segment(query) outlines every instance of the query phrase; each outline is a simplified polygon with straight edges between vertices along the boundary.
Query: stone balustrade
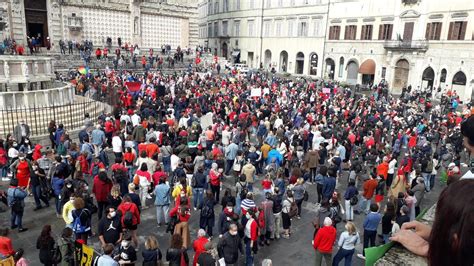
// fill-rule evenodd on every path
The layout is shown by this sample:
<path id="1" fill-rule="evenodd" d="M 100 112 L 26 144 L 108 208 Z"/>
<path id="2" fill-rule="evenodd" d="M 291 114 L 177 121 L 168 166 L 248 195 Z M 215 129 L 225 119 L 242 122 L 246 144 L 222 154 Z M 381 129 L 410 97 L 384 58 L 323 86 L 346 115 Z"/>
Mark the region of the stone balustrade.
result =
<path id="1" fill-rule="evenodd" d="M 49 88 L 49 84 L 55 75 L 53 73 L 52 58 L 47 57 L 27 56 L 22 56 L 2 55 L 0 58 L 0 92 L 13 91 L 29 90 L 44 89 Z"/>
<path id="2" fill-rule="evenodd" d="M 0 105 L 5 109 L 26 108 L 46 106 L 57 105 L 63 105 L 73 103 L 74 101 L 75 90 L 73 86 L 69 84 L 64 84 L 63 86 L 55 88 L 42 90 L 26 91 L 20 91 L 4 92 L 0 93 Z"/>

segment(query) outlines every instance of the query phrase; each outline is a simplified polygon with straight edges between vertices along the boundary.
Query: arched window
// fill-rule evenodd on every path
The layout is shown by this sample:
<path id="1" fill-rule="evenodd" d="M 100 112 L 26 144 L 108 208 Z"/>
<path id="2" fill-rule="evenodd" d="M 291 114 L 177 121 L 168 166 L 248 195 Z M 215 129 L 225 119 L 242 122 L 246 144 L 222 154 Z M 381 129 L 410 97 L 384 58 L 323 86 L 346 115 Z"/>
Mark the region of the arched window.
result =
<path id="1" fill-rule="evenodd" d="M 312 53 L 310 56 L 310 75 L 317 75 L 318 58 L 318 55 L 316 53 Z"/>

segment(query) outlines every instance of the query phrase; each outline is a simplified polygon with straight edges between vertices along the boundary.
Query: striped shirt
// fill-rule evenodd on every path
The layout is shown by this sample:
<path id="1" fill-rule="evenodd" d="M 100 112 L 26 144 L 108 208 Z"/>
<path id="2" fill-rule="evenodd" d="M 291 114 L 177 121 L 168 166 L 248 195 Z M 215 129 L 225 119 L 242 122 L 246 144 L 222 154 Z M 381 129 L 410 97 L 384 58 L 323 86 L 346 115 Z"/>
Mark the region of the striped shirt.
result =
<path id="1" fill-rule="evenodd" d="M 252 200 L 248 199 L 244 199 L 241 203 L 241 207 L 244 211 L 245 209 L 245 213 L 250 209 L 255 209 L 256 207 L 255 202 Z"/>

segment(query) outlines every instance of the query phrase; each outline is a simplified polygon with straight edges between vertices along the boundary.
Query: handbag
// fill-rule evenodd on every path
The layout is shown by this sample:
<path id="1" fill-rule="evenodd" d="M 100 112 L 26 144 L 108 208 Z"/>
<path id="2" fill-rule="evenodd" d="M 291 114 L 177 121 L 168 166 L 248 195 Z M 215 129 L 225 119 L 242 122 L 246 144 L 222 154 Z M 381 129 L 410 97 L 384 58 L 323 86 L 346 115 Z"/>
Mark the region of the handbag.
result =
<path id="1" fill-rule="evenodd" d="M 55 242 L 53 249 L 51 251 L 51 257 L 53 264 L 57 264 L 61 262 L 62 260 L 62 254 L 60 250 L 60 247 Z"/>
<path id="2" fill-rule="evenodd" d="M 303 201 L 308 201 L 309 197 L 309 195 L 307 191 L 305 190 L 304 192 Z"/>

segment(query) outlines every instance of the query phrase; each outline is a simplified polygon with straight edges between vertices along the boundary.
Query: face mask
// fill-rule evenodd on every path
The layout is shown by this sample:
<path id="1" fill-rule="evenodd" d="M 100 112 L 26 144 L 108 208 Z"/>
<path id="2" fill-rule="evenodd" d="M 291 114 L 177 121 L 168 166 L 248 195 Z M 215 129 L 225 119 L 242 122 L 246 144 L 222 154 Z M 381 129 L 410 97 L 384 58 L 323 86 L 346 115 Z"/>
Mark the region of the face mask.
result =
<path id="1" fill-rule="evenodd" d="M 233 210 L 233 208 L 231 207 L 227 207 L 227 211 L 232 212 Z"/>
<path id="2" fill-rule="evenodd" d="M 17 147 L 17 143 L 13 143 L 13 147 Z"/>
<path id="3" fill-rule="evenodd" d="M 127 248 L 129 244 L 129 241 L 124 240 L 121 242 L 121 246 L 125 248 Z"/>
<path id="4" fill-rule="evenodd" d="M 114 211 L 113 210 L 110 214 L 110 217 L 113 218 L 116 216 L 116 212 Z"/>
<path id="5" fill-rule="evenodd" d="M 183 193 L 180 194 L 181 197 L 185 197 L 185 194 Z"/>
<path id="6" fill-rule="evenodd" d="M 34 170 L 37 170 L 38 168 L 38 167 L 34 165 L 35 166 L 32 166 L 33 171 Z"/>
<path id="7" fill-rule="evenodd" d="M 247 213 L 246 216 L 247 219 L 250 219 L 251 217 L 251 215 Z"/>
<path id="8" fill-rule="evenodd" d="M 25 143 L 28 144 L 30 142 L 27 140 L 25 140 Z"/>
<path id="9" fill-rule="evenodd" d="M 238 231 L 229 231 L 229 233 L 233 236 L 237 235 L 238 233 Z"/>
<path id="10" fill-rule="evenodd" d="M 90 189 L 89 188 L 86 184 L 85 189 L 86 190 Z"/>
<path id="11" fill-rule="evenodd" d="M 72 188 L 72 186 L 73 185 L 69 184 L 65 186 L 68 188 Z"/>

